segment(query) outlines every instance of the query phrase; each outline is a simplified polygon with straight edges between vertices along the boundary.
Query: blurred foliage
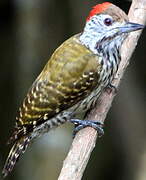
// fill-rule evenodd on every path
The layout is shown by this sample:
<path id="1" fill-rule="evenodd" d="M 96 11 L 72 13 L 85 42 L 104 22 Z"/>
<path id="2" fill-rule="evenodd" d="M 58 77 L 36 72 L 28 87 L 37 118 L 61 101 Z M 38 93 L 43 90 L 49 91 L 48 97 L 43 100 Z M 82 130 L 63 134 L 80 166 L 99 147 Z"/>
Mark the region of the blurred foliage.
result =
<path id="1" fill-rule="evenodd" d="M 0 103 L 1 124 L 0 129 L 0 168 L 2 168 L 8 152 L 10 148 L 6 143 L 14 125 L 16 113 L 19 105 L 22 101 L 28 89 L 43 67 L 54 50 L 66 39 L 72 35 L 82 31 L 87 14 L 92 6 L 103 1 L 91 0 L 93 1 L 69 0 L 60 1 L 54 0 L 0 0 L 0 80 L 1 84 Z M 96 147 L 92 155 L 83 178 L 83 180 L 89 180 L 98 179 L 103 180 L 107 179 L 118 180 L 144 180 L 146 176 L 146 145 L 145 141 L 146 135 L 146 125 L 145 121 L 146 113 L 145 109 L 146 105 L 146 53 L 145 55 L 146 47 L 146 31 L 144 31 L 139 42 L 136 50 L 131 60 L 131 63 L 122 82 L 120 89 L 106 120 L 105 132 L 105 136 L 98 140 Z M 38 139 L 32 144 L 16 166 L 13 172 L 6 178 L 13 180 L 21 179 L 36 180 L 56 180 L 65 157 L 72 141 L 72 126 L 68 123 L 54 130 Z M 119 0 L 113 0 L 112 2 L 128 12 L 130 1 Z"/>

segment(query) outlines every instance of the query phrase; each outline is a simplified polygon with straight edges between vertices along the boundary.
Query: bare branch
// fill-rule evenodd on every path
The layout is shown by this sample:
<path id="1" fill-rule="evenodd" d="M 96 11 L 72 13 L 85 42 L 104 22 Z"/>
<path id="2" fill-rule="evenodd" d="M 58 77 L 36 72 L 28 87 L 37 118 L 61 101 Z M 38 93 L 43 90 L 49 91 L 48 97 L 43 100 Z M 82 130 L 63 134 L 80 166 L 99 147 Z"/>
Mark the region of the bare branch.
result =
<path id="1" fill-rule="evenodd" d="M 95 146 L 96 140 L 98 136 L 96 131 L 92 128 L 88 127 L 79 132 L 76 136 L 73 142 L 69 152 L 65 160 L 59 177 L 58 180 L 80 180 L 82 177 L 92 151 Z M 120 64 L 120 66 L 115 79 L 114 78 L 113 84 L 117 87 L 118 87 L 125 71 L 133 52 L 134 52 L 138 40 L 141 33 L 141 31 L 137 31 L 130 34 L 123 45 L 122 48 L 121 55 L 122 53 L 122 60 Z M 88 119 L 93 120 L 97 120 L 103 122 L 105 122 L 104 121 L 109 110 L 111 106 L 115 93 L 113 92 L 109 93 L 105 92 L 103 92 L 99 99 L 97 106 L 94 108 L 88 116 Z M 140 24 L 144 24 L 146 20 L 146 0 L 133 0 L 129 13 L 129 18 L 131 22 L 135 22 Z"/>

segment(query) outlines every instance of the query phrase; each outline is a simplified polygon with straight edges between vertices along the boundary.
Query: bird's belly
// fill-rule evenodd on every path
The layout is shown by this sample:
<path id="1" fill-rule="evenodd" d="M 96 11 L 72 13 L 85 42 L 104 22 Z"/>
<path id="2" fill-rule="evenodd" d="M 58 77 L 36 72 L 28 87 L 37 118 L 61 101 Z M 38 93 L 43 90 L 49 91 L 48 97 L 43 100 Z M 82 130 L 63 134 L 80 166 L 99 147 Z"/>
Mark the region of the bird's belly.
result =
<path id="1" fill-rule="evenodd" d="M 102 76 L 105 78 L 102 79 L 101 77 L 99 80 L 97 87 L 84 99 L 75 105 L 71 108 L 70 107 L 70 111 L 74 111 L 74 113 L 77 117 L 78 114 L 84 113 L 89 110 L 95 106 L 98 99 L 101 93 L 104 89 L 105 88 L 107 87 L 112 80 L 114 76 L 113 77 L 113 73 L 112 76 L 109 71 L 109 73 L 106 77 L 106 75 Z M 103 73 L 104 75 L 104 71 L 103 69 Z"/>
<path id="2" fill-rule="evenodd" d="M 91 93 L 90 95 L 89 95 L 84 99 L 71 108 L 70 107 L 70 111 L 74 111 L 74 115 L 77 116 L 79 115 L 77 114 L 81 114 L 84 113 L 90 109 L 95 106 L 96 102 L 100 95 L 104 87 L 102 86 L 100 86 L 92 92 Z"/>

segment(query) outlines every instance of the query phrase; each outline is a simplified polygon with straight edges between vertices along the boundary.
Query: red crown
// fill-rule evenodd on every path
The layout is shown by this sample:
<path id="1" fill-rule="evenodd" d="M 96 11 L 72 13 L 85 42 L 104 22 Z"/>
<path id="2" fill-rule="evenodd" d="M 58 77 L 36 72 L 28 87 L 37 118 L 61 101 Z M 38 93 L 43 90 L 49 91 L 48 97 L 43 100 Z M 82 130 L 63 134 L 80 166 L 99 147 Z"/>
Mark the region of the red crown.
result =
<path id="1" fill-rule="evenodd" d="M 91 19 L 91 17 L 104 11 L 110 6 L 113 4 L 109 2 L 105 2 L 101 4 L 98 4 L 95 6 L 93 8 L 90 12 L 88 18 L 87 16 L 87 21 Z"/>

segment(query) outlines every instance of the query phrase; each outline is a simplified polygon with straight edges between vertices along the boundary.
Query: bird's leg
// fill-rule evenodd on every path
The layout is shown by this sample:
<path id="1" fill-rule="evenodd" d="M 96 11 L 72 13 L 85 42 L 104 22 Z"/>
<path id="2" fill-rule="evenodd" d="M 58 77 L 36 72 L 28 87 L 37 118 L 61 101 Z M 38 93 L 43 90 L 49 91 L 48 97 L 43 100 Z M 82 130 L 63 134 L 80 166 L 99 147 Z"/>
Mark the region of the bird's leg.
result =
<path id="1" fill-rule="evenodd" d="M 75 125 L 75 127 L 73 131 L 73 137 L 75 136 L 77 132 L 86 127 L 91 127 L 95 129 L 95 131 L 96 129 L 100 138 L 103 134 L 104 135 L 103 125 L 104 124 L 99 121 L 84 120 L 76 119 L 72 119 L 69 121 Z"/>

